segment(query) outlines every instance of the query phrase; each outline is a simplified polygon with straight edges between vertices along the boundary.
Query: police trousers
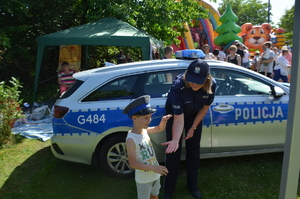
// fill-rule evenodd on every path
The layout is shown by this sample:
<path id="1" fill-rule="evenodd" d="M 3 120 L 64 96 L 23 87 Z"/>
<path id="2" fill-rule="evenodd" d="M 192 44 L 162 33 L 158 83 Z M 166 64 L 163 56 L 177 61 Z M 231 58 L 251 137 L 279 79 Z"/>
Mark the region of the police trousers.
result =
<path id="1" fill-rule="evenodd" d="M 187 189 L 192 190 L 197 189 L 198 179 L 198 171 L 200 164 L 200 143 L 202 131 L 202 120 L 194 132 L 193 137 L 186 140 L 186 161 L 187 183 Z M 182 140 L 182 136 L 179 143 L 179 147 L 176 152 L 170 154 L 166 154 L 166 166 L 169 172 L 165 177 L 164 185 L 165 193 L 170 194 L 174 192 L 178 175 L 180 170 L 180 163 Z M 184 118 L 184 129 L 187 135 L 188 130 L 191 128 L 196 115 L 188 116 Z M 168 120 L 166 128 L 167 141 L 172 140 L 172 133 L 173 117 Z"/>

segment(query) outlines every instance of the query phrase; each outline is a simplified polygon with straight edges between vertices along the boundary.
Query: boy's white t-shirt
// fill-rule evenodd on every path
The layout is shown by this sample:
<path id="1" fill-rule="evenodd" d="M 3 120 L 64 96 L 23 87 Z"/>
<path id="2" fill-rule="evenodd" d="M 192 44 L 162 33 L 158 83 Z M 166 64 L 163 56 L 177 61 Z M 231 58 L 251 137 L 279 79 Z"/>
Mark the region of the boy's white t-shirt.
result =
<path id="1" fill-rule="evenodd" d="M 128 132 L 126 140 L 129 138 L 133 139 L 135 144 L 136 150 L 136 161 L 137 161 L 144 164 L 151 165 L 159 165 L 157 160 L 156 157 L 154 149 L 147 131 L 143 131 L 143 133 L 142 134 L 138 134 L 130 132 Z M 147 170 L 143 170 L 135 169 L 135 181 L 138 183 L 148 183 L 156 180 L 160 178 L 160 174 Z"/>

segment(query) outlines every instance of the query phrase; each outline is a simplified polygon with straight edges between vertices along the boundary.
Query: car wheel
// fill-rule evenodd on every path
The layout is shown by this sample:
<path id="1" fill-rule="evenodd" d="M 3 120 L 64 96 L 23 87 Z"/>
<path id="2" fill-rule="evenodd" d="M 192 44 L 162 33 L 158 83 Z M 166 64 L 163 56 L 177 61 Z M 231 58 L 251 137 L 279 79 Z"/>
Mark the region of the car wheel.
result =
<path id="1" fill-rule="evenodd" d="M 123 178 L 129 178 L 134 176 L 134 169 L 131 168 L 129 164 L 127 153 L 125 140 L 126 138 L 126 134 L 119 134 L 111 137 L 107 139 L 101 148 L 99 153 L 100 163 L 101 167 L 103 168 L 105 172 L 114 177 Z"/>

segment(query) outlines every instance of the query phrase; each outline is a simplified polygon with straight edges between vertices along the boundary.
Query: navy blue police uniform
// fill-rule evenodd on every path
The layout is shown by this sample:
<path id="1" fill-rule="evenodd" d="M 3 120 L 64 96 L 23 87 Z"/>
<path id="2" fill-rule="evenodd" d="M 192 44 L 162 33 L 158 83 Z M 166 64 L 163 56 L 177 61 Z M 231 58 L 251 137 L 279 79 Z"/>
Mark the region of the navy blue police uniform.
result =
<path id="1" fill-rule="evenodd" d="M 212 94 L 209 94 L 202 88 L 196 91 L 192 90 L 193 89 L 187 87 L 183 79 L 184 74 L 179 74 L 175 79 L 172 84 L 171 88 L 168 93 L 168 97 L 166 103 L 166 113 L 168 114 L 177 115 L 184 114 L 184 129 L 186 134 L 192 126 L 195 118 L 197 114 L 205 105 L 209 105 L 213 102 L 214 98 L 214 94 L 216 86 L 215 80 L 213 78 L 212 90 Z M 190 190 L 197 190 L 197 181 L 198 171 L 200 164 L 200 144 L 202 129 L 202 120 L 195 129 L 193 137 L 186 140 L 186 158 L 187 180 L 187 188 Z M 181 153 L 182 137 L 179 142 L 179 147 L 174 153 L 166 154 L 166 166 L 169 172 L 165 179 L 165 193 L 173 193 L 175 189 L 177 179 L 180 168 L 180 159 Z M 172 136 L 173 116 L 168 122 L 166 128 L 167 141 L 172 140 Z"/>

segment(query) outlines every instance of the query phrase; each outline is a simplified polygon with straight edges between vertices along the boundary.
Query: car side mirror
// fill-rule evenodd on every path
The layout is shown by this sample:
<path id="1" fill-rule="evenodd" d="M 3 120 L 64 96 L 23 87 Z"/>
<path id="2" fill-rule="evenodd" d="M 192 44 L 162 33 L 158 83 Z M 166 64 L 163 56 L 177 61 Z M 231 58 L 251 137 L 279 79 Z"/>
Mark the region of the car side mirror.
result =
<path id="1" fill-rule="evenodd" d="M 279 87 L 275 86 L 274 89 L 274 97 L 282 97 L 285 93 L 283 89 Z"/>

